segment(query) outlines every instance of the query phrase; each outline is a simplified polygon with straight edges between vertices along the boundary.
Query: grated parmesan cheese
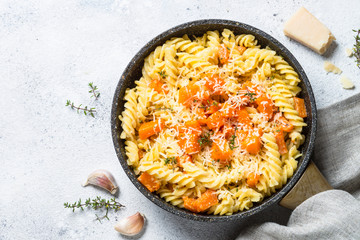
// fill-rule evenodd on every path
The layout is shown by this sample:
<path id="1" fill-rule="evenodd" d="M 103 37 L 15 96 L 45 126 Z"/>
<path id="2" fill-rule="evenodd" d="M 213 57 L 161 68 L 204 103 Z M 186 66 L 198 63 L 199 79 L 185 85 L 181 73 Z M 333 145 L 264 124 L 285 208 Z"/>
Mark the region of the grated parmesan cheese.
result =
<path id="1" fill-rule="evenodd" d="M 345 50 L 346 56 L 351 57 L 353 54 L 353 50 L 349 48 L 346 48 Z"/>
<path id="2" fill-rule="evenodd" d="M 355 87 L 352 81 L 347 77 L 343 75 L 342 75 L 340 79 L 341 84 L 344 89 L 353 89 Z"/>
<path id="3" fill-rule="evenodd" d="M 342 70 L 330 62 L 329 61 L 325 61 L 324 63 L 324 67 L 325 71 L 329 72 L 333 72 L 335 74 L 339 74 L 343 71 Z"/>

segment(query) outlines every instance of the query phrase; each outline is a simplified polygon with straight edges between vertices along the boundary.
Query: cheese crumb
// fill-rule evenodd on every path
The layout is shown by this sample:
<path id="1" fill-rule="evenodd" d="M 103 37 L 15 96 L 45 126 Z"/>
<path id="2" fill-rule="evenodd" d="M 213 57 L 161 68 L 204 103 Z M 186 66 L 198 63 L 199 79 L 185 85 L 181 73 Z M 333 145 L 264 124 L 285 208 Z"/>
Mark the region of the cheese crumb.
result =
<path id="1" fill-rule="evenodd" d="M 353 50 L 349 48 L 345 48 L 347 49 L 345 51 L 347 56 L 350 57 L 353 55 Z"/>
<path id="2" fill-rule="evenodd" d="M 320 54 L 325 53 L 335 38 L 328 28 L 323 24 L 314 16 L 303 7 L 301 7 L 286 23 L 283 30 L 285 35 L 295 40 L 308 47 L 314 51 Z"/>
<path id="3" fill-rule="evenodd" d="M 339 74 L 343 71 L 342 70 L 330 62 L 329 61 L 325 61 L 324 64 L 324 69 L 328 72 L 332 72 L 336 74 Z"/>
<path id="4" fill-rule="evenodd" d="M 341 84 L 344 89 L 350 89 L 354 88 L 354 84 L 353 83 L 350 79 L 343 75 L 342 75 L 340 80 Z"/>

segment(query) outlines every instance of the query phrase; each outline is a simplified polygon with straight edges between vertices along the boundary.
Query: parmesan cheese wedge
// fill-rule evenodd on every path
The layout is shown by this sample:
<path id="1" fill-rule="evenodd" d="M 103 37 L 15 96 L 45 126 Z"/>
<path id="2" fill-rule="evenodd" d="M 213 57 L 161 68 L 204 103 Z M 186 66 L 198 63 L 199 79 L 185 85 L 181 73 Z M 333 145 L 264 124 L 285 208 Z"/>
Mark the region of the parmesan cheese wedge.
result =
<path id="1" fill-rule="evenodd" d="M 325 61 L 324 63 L 324 67 L 325 71 L 329 72 L 333 72 L 335 74 L 339 74 L 343 71 L 342 70 L 330 62 L 329 61 Z"/>
<path id="2" fill-rule="evenodd" d="M 350 79 L 343 75 L 342 75 L 340 79 L 341 84 L 344 89 L 350 89 L 354 88 L 354 84 L 353 83 Z"/>
<path id="3" fill-rule="evenodd" d="M 302 7 L 285 23 L 284 30 L 284 34 L 289 37 L 295 40 L 308 47 L 314 51 L 320 54 L 325 53 L 335 38 L 328 28 L 324 25 L 315 17 L 303 7 Z"/>

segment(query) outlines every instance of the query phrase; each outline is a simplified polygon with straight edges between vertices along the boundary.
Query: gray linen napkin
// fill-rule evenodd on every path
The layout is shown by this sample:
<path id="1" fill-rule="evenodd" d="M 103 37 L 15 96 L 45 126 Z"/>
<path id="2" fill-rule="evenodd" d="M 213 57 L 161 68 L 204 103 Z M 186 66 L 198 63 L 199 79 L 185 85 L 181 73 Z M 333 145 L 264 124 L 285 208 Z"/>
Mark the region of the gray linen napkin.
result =
<path id="1" fill-rule="evenodd" d="M 277 206 L 266 212 L 258 219 L 260 215 L 256 217 L 258 223 L 244 229 L 239 235 L 238 239 L 360 239 L 360 94 L 357 95 L 318 111 L 318 129 L 313 160 L 328 181 L 336 190 L 330 190 L 316 195 L 310 198 L 297 207 L 293 212 L 284 211 L 281 207 Z M 288 219 L 287 225 L 281 225 L 286 219 Z M 275 220 L 273 214 L 280 214 Z M 264 222 L 268 219 L 275 222 Z"/>

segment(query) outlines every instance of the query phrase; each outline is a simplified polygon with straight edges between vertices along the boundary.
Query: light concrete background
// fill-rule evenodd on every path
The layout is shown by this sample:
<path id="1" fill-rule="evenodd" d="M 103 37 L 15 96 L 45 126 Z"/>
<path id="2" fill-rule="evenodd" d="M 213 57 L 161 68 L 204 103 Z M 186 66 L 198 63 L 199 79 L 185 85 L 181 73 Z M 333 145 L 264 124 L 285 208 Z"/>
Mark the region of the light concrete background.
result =
<path id="1" fill-rule="evenodd" d="M 360 92 L 359 70 L 352 59 L 345 56 L 345 48 L 351 47 L 354 41 L 352 29 L 360 27 L 360 1 L 320 1 L 316 0 L 298 1 L 271 1 L 207 0 L 202 1 L 110 0 L 31 1 L 15 0 L 11 1 L 1 0 L 0 5 L 0 108 L 1 112 L 0 125 L 0 239 L 119 239 L 124 238 L 112 229 L 116 220 L 139 211 L 145 214 L 148 221 L 141 239 L 232 239 L 247 225 L 268 220 L 285 224 L 291 211 L 275 206 L 267 211 L 273 212 L 271 217 L 264 218 L 261 213 L 244 222 L 210 224 L 187 221 L 164 211 L 150 202 L 133 186 L 124 173 L 114 152 L 110 131 L 110 113 L 112 97 L 120 75 L 133 55 L 150 39 L 171 27 L 192 20 L 211 18 L 229 19 L 247 23 L 263 30 L 279 40 L 294 54 L 305 70 L 311 82 L 319 109 Z M 120 187 L 119 201 L 126 205 L 126 209 L 110 214 L 110 221 L 105 221 L 101 224 L 93 220 L 96 212 L 90 211 L 73 213 L 62 206 L 64 202 L 98 195 L 110 197 L 107 193 L 92 187 L 83 188 L 81 184 L 90 172 L 99 168 L 109 169 L 114 175 Z M 282 32 L 283 24 L 300 6 L 304 6 L 330 28 L 337 39 L 335 47 L 325 56 L 320 56 L 299 44 L 285 37 Z M 323 68 L 323 60 L 331 60 L 356 84 L 355 90 L 343 90 L 338 75 L 326 74 Z M 98 111 L 95 119 L 77 114 L 64 106 L 67 99 L 96 107 Z M 87 83 L 92 81 L 99 87 L 101 94 L 99 101 L 95 102 L 89 98 Z"/>

